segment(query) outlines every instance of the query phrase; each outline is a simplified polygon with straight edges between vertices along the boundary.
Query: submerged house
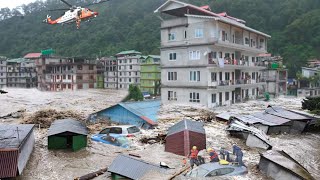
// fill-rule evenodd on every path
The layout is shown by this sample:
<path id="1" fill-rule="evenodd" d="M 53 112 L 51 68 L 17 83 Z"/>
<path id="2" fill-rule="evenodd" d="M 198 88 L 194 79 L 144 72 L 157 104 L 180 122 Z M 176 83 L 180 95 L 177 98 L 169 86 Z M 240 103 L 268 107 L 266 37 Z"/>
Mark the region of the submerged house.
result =
<path id="1" fill-rule="evenodd" d="M 137 179 L 141 179 L 149 173 L 152 172 L 157 172 L 163 174 L 166 172 L 166 169 L 161 167 L 144 161 L 130 156 L 121 154 L 116 157 L 108 169 L 108 170 L 111 174 L 112 178 L 112 180 L 125 179 L 132 179 L 136 180 Z"/>
<path id="2" fill-rule="evenodd" d="M 185 156 L 189 155 L 190 151 L 193 146 L 197 146 L 198 150 L 206 149 L 206 135 L 204 127 L 203 128 L 204 124 L 200 122 L 189 120 L 183 120 L 169 128 L 168 133 L 166 139 L 165 150 L 166 152 L 170 152 L 178 155 Z"/>
<path id="3" fill-rule="evenodd" d="M 283 179 L 298 180 L 302 179 L 309 180 L 315 180 L 308 171 L 307 169 L 306 169 L 289 155 L 283 151 L 279 151 L 271 150 L 261 154 L 260 153 L 259 169 L 263 172 L 268 176 L 272 177 L 274 179 Z"/>
<path id="4" fill-rule="evenodd" d="M 264 149 L 272 149 L 272 146 L 269 140 L 269 137 L 261 130 L 253 126 L 249 126 L 240 121 L 235 118 L 231 118 L 228 126 L 226 130 L 230 133 L 230 135 L 238 137 L 246 140 L 246 145 L 250 147 L 256 147 Z"/>
<path id="5" fill-rule="evenodd" d="M 76 120 L 70 119 L 64 119 L 60 120 L 57 120 L 53 122 L 48 131 L 48 149 L 71 149 L 74 151 L 76 151 L 83 148 L 87 146 L 87 139 L 88 131 L 86 127 L 80 122 Z"/>
<path id="6" fill-rule="evenodd" d="M 22 125 L 0 125 L 0 178 L 12 178 L 22 174 L 25 167 L 34 148 L 35 140 L 33 131 L 34 125 Z"/>
<path id="7" fill-rule="evenodd" d="M 99 118 L 104 119 L 108 119 L 113 122 L 121 124 L 126 124 L 135 125 L 142 128 L 146 129 L 151 128 L 157 125 L 157 114 L 160 107 L 160 100 L 149 100 L 151 101 L 131 102 L 123 102 L 100 111 L 93 114 L 89 117 L 89 121 L 94 122 L 96 122 Z"/>
<path id="8" fill-rule="evenodd" d="M 264 133 L 269 134 L 292 133 L 300 133 L 306 130 L 309 125 L 315 122 L 313 117 L 305 115 L 301 113 L 290 111 L 280 107 L 268 107 L 265 111 L 261 112 L 254 113 L 250 115 L 232 115 L 237 119 L 248 125 L 253 126 L 263 131 Z M 232 114 L 222 113 L 224 114 L 217 115 L 218 119 L 228 121 Z"/>

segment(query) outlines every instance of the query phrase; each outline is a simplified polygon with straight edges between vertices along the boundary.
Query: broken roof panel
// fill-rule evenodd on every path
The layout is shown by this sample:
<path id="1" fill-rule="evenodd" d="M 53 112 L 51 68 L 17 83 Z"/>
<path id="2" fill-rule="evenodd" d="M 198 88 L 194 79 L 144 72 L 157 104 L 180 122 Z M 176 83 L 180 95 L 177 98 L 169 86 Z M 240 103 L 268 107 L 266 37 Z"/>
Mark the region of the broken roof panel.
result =
<path id="1" fill-rule="evenodd" d="M 290 121 L 291 120 L 280 117 L 276 116 L 263 112 L 257 112 L 259 113 L 255 113 L 251 115 L 257 118 L 262 120 L 261 123 L 269 126 L 283 125 L 284 124 L 290 122 Z"/>
<path id="2" fill-rule="evenodd" d="M 304 116 L 297 113 L 292 112 L 280 107 L 270 107 L 266 109 L 265 112 L 269 114 L 273 114 L 272 115 L 288 119 L 293 120 L 310 120 L 310 117 Z"/>
<path id="3" fill-rule="evenodd" d="M 0 125 L 0 149 L 17 148 L 21 147 L 20 146 L 33 130 L 34 126 L 33 124 L 23 124 L 25 125 L 20 124 L 18 125 Z"/>
<path id="4" fill-rule="evenodd" d="M 70 132 L 78 134 L 87 135 L 88 133 L 88 131 L 86 127 L 80 122 L 76 120 L 70 119 L 63 119 L 61 120 L 57 120 L 52 123 L 48 131 L 48 136 L 50 136 L 63 133 L 66 132 Z"/>
<path id="5" fill-rule="evenodd" d="M 201 122 L 194 121 L 190 120 L 183 120 L 181 121 L 169 128 L 167 136 L 177 133 L 182 131 L 187 130 L 200 133 L 205 134 L 205 129 L 203 128 L 204 124 Z"/>
<path id="6" fill-rule="evenodd" d="M 151 171 L 155 171 L 163 173 L 165 173 L 165 169 L 164 169 L 159 166 L 143 161 L 140 159 L 136 159 L 136 158 L 121 154 L 116 157 L 109 168 L 108 169 L 109 172 L 113 173 L 132 179 L 140 179 L 145 176 L 145 175 Z"/>
<path id="7" fill-rule="evenodd" d="M 269 150 L 271 151 L 267 151 L 260 155 L 263 157 L 279 165 L 293 173 L 297 175 L 303 179 L 313 180 L 314 179 L 308 171 L 300 164 L 289 155 L 283 151 Z"/>

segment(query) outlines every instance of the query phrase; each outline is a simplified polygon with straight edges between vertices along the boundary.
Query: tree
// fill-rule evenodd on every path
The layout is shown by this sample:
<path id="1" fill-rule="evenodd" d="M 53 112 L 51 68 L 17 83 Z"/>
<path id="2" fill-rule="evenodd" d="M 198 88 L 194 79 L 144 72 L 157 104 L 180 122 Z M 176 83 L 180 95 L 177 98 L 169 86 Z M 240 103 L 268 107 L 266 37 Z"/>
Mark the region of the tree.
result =
<path id="1" fill-rule="evenodd" d="M 143 96 L 141 91 L 139 87 L 137 85 L 131 84 L 129 86 L 129 94 L 125 99 L 124 101 L 134 100 L 135 101 L 139 101 L 143 100 Z"/>

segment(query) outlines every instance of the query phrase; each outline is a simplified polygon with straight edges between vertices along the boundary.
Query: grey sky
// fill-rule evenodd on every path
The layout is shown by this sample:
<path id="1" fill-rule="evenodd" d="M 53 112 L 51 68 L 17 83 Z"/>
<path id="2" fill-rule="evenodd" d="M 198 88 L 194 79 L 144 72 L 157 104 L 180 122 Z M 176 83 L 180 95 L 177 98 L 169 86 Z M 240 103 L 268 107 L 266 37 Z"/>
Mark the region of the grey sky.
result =
<path id="1" fill-rule="evenodd" d="M 35 1 L 37 0 L 0 0 L 0 8 L 9 7 L 10 9 L 14 8 L 23 4 L 27 4 Z"/>

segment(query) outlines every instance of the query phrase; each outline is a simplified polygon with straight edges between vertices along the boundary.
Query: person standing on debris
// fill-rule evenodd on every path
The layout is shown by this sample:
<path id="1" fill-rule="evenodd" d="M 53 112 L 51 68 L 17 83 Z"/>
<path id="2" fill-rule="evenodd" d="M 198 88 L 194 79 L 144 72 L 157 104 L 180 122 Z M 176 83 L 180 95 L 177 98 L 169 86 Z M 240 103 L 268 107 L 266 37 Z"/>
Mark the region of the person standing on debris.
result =
<path id="1" fill-rule="evenodd" d="M 193 146 L 190 152 L 189 159 L 190 157 L 190 165 L 192 170 L 195 163 L 197 166 L 199 165 L 197 157 L 198 157 L 198 151 L 196 146 Z"/>
<path id="2" fill-rule="evenodd" d="M 221 147 L 220 150 L 220 154 L 222 159 L 225 160 L 229 162 L 231 162 L 230 155 L 229 151 L 228 151 L 223 147 Z"/>
<path id="3" fill-rule="evenodd" d="M 208 148 L 207 151 L 209 154 L 210 158 L 210 162 L 219 162 L 219 158 L 217 153 L 215 152 L 216 151 L 211 148 Z"/>
<path id="4" fill-rule="evenodd" d="M 206 149 L 202 149 L 204 150 L 200 150 L 198 154 L 198 159 L 199 165 L 204 164 L 205 164 L 205 159 L 204 158 L 206 155 Z"/>
<path id="5" fill-rule="evenodd" d="M 235 162 L 239 163 L 240 166 L 245 166 L 242 160 L 243 156 L 243 153 L 240 147 L 238 147 L 235 143 L 233 146 L 233 154 L 237 156 L 236 157 Z"/>

